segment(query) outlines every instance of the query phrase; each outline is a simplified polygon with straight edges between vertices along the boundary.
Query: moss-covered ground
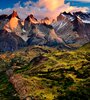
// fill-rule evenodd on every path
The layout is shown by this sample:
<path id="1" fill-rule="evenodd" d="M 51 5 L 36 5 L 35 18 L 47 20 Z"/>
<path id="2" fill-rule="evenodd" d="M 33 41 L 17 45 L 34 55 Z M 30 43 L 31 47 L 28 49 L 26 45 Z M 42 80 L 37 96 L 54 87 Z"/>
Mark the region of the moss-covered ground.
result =
<path id="1" fill-rule="evenodd" d="M 1 53 L 0 56 L 0 100 L 18 100 L 22 98 L 24 99 L 26 98 L 30 98 L 30 100 L 90 100 L 90 44 L 87 44 L 77 50 L 72 51 L 64 50 L 61 51 L 54 48 L 43 47 L 37 46 L 25 48 L 18 51 L 12 52 Z M 16 79 L 17 83 L 16 85 L 9 79 L 14 76 Z M 23 83 L 22 87 L 20 87 L 21 93 L 17 88 L 18 84 L 20 84 Z M 12 70 L 12 74 L 10 77 L 7 73 L 8 70 Z M 23 94 L 23 89 L 26 89 L 25 96 Z M 22 77 L 20 79 L 16 77 L 18 75 Z M 20 81 L 20 82 L 17 81 L 21 80 Z"/>

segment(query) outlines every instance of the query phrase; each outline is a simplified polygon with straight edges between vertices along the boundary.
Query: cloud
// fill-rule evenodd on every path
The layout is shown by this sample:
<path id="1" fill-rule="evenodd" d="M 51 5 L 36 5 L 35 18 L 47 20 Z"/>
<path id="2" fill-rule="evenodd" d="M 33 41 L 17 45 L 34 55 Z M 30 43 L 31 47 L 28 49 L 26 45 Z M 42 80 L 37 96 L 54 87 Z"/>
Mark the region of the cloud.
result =
<path id="1" fill-rule="evenodd" d="M 59 7 L 63 5 L 64 5 L 64 0 L 40 0 L 35 4 L 39 7 L 44 7 L 51 11 L 53 11 L 57 9 Z"/>
<path id="2" fill-rule="evenodd" d="M 33 3 L 30 1 L 28 1 L 24 3 L 24 6 L 29 6 Z"/>
<path id="3" fill-rule="evenodd" d="M 18 2 L 14 5 L 15 8 L 19 7 L 21 2 L 20 1 Z"/>
<path id="4" fill-rule="evenodd" d="M 89 10 L 88 7 L 82 7 L 70 6 L 70 3 L 66 4 L 65 4 L 64 8 L 63 6 L 61 10 L 63 11 L 70 12 L 80 12 L 78 11 L 87 12 Z"/>
<path id="5" fill-rule="evenodd" d="M 20 17 L 20 18 L 24 19 L 28 16 L 26 15 L 33 14 L 35 15 L 35 17 L 42 19 L 40 18 L 49 17 L 51 19 L 53 19 L 57 17 L 60 13 L 65 11 L 68 12 L 72 12 L 81 11 L 85 12 L 89 9 L 86 7 L 81 8 L 83 7 L 74 7 L 70 6 L 69 2 L 68 4 L 64 4 L 64 0 L 39 0 L 39 1 L 35 3 L 36 2 L 33 2 L 29 1 L 25 2 L 23 8 L 20 4 L 20 0 L 19 2 L 15 4 L 13 8 L 9 8 L 3 9 L 5 10 L 0 9 L 0 14 L 8 14 L 12 13 L 13 10 L 16 10 L 18 13 Z"/>

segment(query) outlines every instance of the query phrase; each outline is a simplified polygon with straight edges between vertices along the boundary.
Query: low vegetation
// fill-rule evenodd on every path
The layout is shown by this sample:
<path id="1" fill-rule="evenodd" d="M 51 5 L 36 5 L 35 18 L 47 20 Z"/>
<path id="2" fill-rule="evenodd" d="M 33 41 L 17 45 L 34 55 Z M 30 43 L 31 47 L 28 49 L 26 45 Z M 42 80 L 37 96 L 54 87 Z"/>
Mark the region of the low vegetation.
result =
<path id="1" fill-rule="evenodd" d="M 89 100 L 90 98 L 90 52 L 90 44 L 87 44 L 77 50 L 72 51 L 64 50 L 61 51 L 54 48 L 43 47 L 37 46 L 25 48 L 18 51 L 12 52 L 1 53 L 0 56 L 0 100 L 20 100 L 18 99 L 24 100 L 28 100 L 28 98 L 31 100 Z"/>

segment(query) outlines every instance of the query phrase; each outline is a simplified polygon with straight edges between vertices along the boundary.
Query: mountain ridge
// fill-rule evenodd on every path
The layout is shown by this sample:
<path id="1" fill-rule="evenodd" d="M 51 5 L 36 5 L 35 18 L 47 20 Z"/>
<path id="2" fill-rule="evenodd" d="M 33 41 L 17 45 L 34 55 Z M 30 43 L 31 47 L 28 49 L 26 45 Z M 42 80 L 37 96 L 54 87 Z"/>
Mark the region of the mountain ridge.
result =
<path id="1" fill-rule="evenodd" d="M 89 14 L 88 16 L 80 12 L 74 13 L 73 14 L 64 12 L 62 13 L 58 16 L 56 21 L 52 21 L 52 23 L 48 17 L 40 20 L 36 19 L 31 13 L 24 21 L 20 19 L 17 13 L 17 11 L 13 11 L 13 13 L 8 16 L 6 15 L 2 15 L 1 17 L 0 24 L 1 22 L 0 30 L 5 30 L 10 33 L 11 32 L 13 32 L 25 42 L 26 42 L 26 45 L 38 45 L 52 46 L 57 48 L 61 48 L 61 49 L 65 47 L 66 48 L 70 49 L 71 48 L 77 48 L 81 46 L 90 41 L 90 35 L 89 30 L 90 24 L 84 23 L 80 17 L 81 15 L 85 17 L 85 18 L 88 17 L 89 19 Z M 2 16 L 4 16 L 3 18 L 2 20 Z"/>

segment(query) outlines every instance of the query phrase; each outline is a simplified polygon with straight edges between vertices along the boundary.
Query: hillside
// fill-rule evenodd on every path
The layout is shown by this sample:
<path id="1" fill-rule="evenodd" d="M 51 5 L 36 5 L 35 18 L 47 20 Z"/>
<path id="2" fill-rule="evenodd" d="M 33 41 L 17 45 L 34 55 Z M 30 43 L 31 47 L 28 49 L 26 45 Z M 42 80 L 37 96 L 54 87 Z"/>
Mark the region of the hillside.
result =
<path id="1" fill-rule="evenodd" d="M 74 51 L 69 51 L 63 50 L 61 51 L 54 48 L 45 47 L 41 46 L 35 46 L 24 48 L 20 50 L 12 52 L 5 52 L 7 53 L 0 54 L 0 100 L 89 100 L 90 98 L 90 85 L 89 87 L 90 81 L 90 43 L 85 45 L 79 49 Z"/>

